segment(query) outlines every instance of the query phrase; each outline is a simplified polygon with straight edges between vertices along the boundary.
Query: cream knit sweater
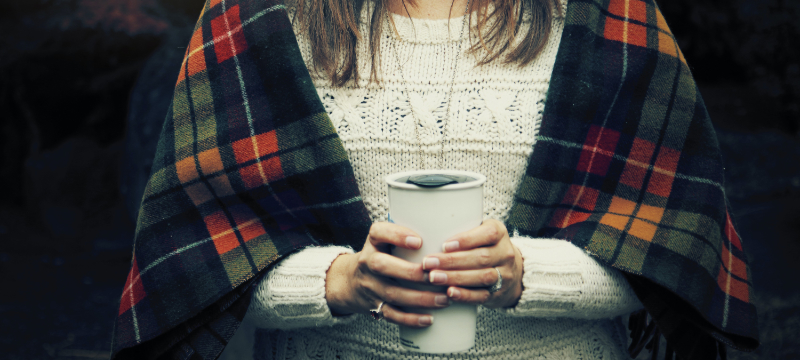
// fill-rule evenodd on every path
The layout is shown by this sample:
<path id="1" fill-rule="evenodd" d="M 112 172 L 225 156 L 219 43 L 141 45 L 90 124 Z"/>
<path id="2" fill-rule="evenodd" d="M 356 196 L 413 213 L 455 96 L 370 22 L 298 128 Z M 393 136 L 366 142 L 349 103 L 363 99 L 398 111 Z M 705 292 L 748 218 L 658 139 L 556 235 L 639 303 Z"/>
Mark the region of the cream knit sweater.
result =
<path id="1" fill-rule="evenodd" d="M 384 37 L 381 42 L 381 85 L 362 80 L 358 87 L 333 88 L 323 74 L 312 72 L 313 81 L 350 158 L 362 196 L 373 221 L 386 221 L 388 208 L 385 176 L 395 172 L 436 168 L 445 126 L 444 168 L 480 172 L 488 177 L 484 187 L 485 218 L 506 219 L 533 148 L 563 26 L 564 0 L 562 12 L 556 12 L 548 45 L 535 61 L 524 67 L 497 62 L 477 67 L 475 57 L 462 53 L 454 83 L 450 116 L 445 116 L 456 51 L 468 49 L 467 37 L 459 38 L 463 18 L 447 20 L 413 20 L 395 15 L 393 19 L 401 39 Z M 601 264 L 567 241 L 513 236 L 512 240 L 524 257 L 523 293 L 516 308 L 495 310 L 479 307 L 476 344 L 470 351 L 451 354 L 427 354 L 405 351 L 399 344 L 396 325 L 376 321 L 362 314 L 334 318 L 325 301 L 325 276 L 335 257 L 354 250 L 335 246 L 306 248 L 280 261 L 258 285 L 244 323 L 222 355 L 222 359 L 253 359 L 253 343 L 265 339 L 265 329 L 271 329 L 269 345 L 258 345 L 255 358 L 304 359 L 625 359 L 627 341 L 620 317 L 642 307 L 621 274 Z M 367 78 L 370 71 L 368 48 L 363 44 L 358 48 L 360 73 Z M 390 41 L 394 41 L 410 94 L 406 95 Z M 298 33 L 298 40 L 305 62 L 311 68 L 309 43 Z M 416 126 L 424 155 L 421 164 Z M 383 34 L 393 34 L 387 27 Z"/>

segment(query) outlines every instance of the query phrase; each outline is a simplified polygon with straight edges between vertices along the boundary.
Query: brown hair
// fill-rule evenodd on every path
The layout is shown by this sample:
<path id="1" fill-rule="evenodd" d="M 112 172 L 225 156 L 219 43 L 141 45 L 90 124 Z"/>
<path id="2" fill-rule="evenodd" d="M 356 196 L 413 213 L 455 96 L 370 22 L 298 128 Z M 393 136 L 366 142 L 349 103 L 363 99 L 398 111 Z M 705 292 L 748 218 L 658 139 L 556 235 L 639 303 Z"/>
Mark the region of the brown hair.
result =
<path id="1" fill-rule="evenodd" d="M 315 69 L 322 69 L 331 80 L 333 86 L 342 86 L 352 79 L 357 86 L 359 78 L 357 59 L 356 43 L 365 39 L 358 29 L 361 21 L 360 17 L 363 7 L 370 1 L 374 2 L 370 22 L 369 46 L 372 63 L 370 80 L 378 82 L 379 57 L 379 41 L 385 16 L 387 0 L 294 0 L 293 4 L 296 10 L 295 21 L 300 21 L 302 32 L 307 35 L 311 45 L 313 65 Z M 469 12 L 477 11 L 477 36 L 479 41 L 468 50 L 474 54 L 480 49 L 485 49 L 485 54 L 479 61 L 479 65 L 487 64 L 503 56 L 503 63 L 516 63 L 522 67 L 531 62 L 543 49 L 549 36 L 552 18 L 553 4 L 560 9 L 560 3 L 549 0 L 471 0 Z M 523 16 L 530 21 L 530 25 L 522 40 L 515 46 L 511 45 L 518 35 Z M 490 1 L 494 3 L 494 9 L 489 10 Z M 470 16 L 470 34 L 473 26 Z M 405 6 L 407 0 L 401 0 Z M 413 5 L 415 0 L 408 0 Z"/>

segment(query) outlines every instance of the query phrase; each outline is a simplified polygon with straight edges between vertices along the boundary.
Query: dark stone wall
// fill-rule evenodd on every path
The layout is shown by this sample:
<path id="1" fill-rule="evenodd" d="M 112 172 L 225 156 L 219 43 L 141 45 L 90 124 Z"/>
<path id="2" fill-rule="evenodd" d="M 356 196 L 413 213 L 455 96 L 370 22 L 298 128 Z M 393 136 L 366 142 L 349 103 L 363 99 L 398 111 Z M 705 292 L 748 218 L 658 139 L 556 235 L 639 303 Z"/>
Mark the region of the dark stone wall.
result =
<path id="1" fill-rule="evenodd" d="M 722 102 L 732 111 L 722 113 L 718 110 L 713 118 L 720 127 L 748 131 L 771 129 L 796 135 L 800 129 L 800 20 L 800 1 L 790 0 L 659 0 L 659 4 L 691 66 L 695 77 L 701 85 L 701 90 L 708 87 L 711 96 L 734 97 L 738 103 Z M 719 100 L 711 99 L 711 106 L 718 106 Z M 741 88 L 744 92 L 740 94 L 731 88 Z M 718 87 L 729 88 L 727 92 Z"/>
<path id="2" fill-rule="evenodd" d="M 98 0 L 13 0 L 0 3 L 0 31 L 5 35 L 0 40 L 0 185 L 6 192 L 0 199 L 0 237 L 18 240 L 0 242 L 0 251 L 25 252 L 35 246 L 36 251 L 77 252 L 91 250 L 100 224 L 110 224 L 117 228 L 132 226 L 120 204 L 120 173 L 131 93 L 141 69 L 157 48 L 179 28 L 190 27 L 202 6 L 202 1 L 148 0 L 106 1 Z M 177 75 L 172 74 L 160 78 L 167 84 Z"/>

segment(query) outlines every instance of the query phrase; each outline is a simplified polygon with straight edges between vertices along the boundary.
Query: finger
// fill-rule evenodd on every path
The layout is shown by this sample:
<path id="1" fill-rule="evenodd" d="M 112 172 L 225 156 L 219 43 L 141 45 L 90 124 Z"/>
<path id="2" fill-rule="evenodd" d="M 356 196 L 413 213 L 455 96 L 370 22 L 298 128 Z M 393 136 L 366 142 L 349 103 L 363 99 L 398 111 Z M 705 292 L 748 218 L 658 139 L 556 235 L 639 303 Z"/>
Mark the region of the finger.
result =
<path id="1" fill-rule="evenodd" d="M 439 269 L 442 270 L 462 270 L 490 268 L 503 265 L 514 260 L 515 254 L 513 247 L 483 247 L 464 251 L 432 255 L 423 259 L 422 269 L 427 270 Z"/>
<path id="2" fill-rule="evenodd" d="M 399 225 L 385 222 L 377 222 L 372 225 L 370 229 L 368 238 L 370 243 L 377 248 L 381 249 L 386 247 L 388 245 L 392 245 L 412 249 L 420 249 L 422 242 L 418 234 L 407 228 Z"/>
<path id="3" fill-rule="evenodd" d="M 416 264 L 382 252 L 377 252 L 370 255 L 364 259 L 366 267 L 374 274 L 391 278 L 399 279 L 417 282 L 425 282 L 426 276 L 421 264 Z"/>
<path id="4" fill-rule="evenodd" d="M 443 271 L 437 270 L 429 272 L 429 281 L 435 285 L 443 285 L 463 287 L 486 287 L 494 285 L 499 280 L 497 271 L 493 268 L 489 268 L 487 269 L 466 270 L 458 271 Z"/>
<path id="5" fill-rule="evenodd" d="M 447 290 L 448 297 L 454 301 L 463 303 L 476 304 L 485 304 L 489 299 L 491 295 L 488 290 L 484 289 L 472 289 L 457 287 L 449 287 Z"/>
<path id="6" fill-rule="evenodd" d="M 426 327 L 432 325 L 433 321 L 433 316 L 426 314 L 419 314 L 403 312 L 388 304 L 384 304 L 382 311 L 385 319 L 390 322 L 395 324 L 418 328 Z"/>
<path id="7" fill-rule="evenodd" d="M 445 293 L 433 292 L 416 290 L 394 285 L 387 285 L 381 290 L 375 291 L 379 298 L 387 303 L 390 303 L 399 306 L 421 308 L 442 308 L 446 307 L 450 304 L 450 300 Z"/>
<path id="8" fill-rule="evenodd" d="M 491 246 L 496 244 L 504 237 L 509 235 L 504 224 L 496 220 L 490 219 L 485 221 L 479 226 L 468 231 L 456 235 L 447 240 L 442 247 L 442 252 L 450 252 L 467 250 L 487 246 Z"/>

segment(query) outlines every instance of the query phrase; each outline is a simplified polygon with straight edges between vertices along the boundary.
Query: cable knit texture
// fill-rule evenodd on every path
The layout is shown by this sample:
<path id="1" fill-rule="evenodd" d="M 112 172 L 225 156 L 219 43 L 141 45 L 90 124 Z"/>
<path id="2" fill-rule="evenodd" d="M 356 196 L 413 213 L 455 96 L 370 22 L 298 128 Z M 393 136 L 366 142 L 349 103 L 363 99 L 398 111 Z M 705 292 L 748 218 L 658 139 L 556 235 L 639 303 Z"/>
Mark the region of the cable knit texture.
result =
<path id="1" fill-rule="evenodd" d="M 353 249 L 337 246 L 309 247 L 282 260 L 266 277 L 258 286 L 255 297 L 256 301 L 251 302 L 248 313 L 259 314 L 259 316 L 250 316 L 250 322 L 255 326 L 261 328 L 274 328 L 287 329 L 331 325 L 343 320 L 343 317 L 333 317 L 327 305 L 325 287 L 326 272 L 338 255 L 346 253 L 353 253 Z"/>
<path id="2" fill-rule="evenodd" d="M 381 84 L 370 83 L 368 79 L 336 89 L 323 74 L 312 71 L 312 79 L 352 162 L 359 188 L 373 221 L 386 221 L 388 210 L 385 175 L 402 171 L 436 168 L 444 135 L 444 168 L 479 172 L 488 176 L 484 188 L 484 217 L 505 220 L 533 147 L 563 25 L 563 12 L 555 14 L 549 43 L 535 61 L 524 67 L 497 62 L 479 67 L 475 56 L 461 55 L 454 83 L 450 118 L 445 117 L 456 49 L 468 49 L 467 36 L 459 37 L 462 18 L 447 20 L 411 20 L 394 14 L 393 19 L 401 39 L 384 38 L 381 42 Z M 325 300 L 325 274 L 335 257 L 352 249 L 331 246 L 307 248 L 279 262 L 258 286 L 243 326 L 221 359 L 251 358 L 253 346 L 247 345 L 256 336 L 256 358 L 303 359 L 625 359 L 626 332 L 619 317 L 642 306 L 620 273 L 599 264 L 572 243 L 553 239 L 535 239 L 515 236 L 511 239 L 524 258 L 523 292 L 519 303 L 513 309 L 496 310 L 479 307 L 476 346 L 468 351 L 446 355 L 410 352 L 399 346 L 397 326 L 361 315 L 333 317 Z M 370 74 L 367 44 L 358 45 L 360 74 Z M 410 94 L 406 94 L 389 41 L 395 41 Z M 306 64 L 312 69 L 309 42 L 298 33 L 298 41 Z M 415 127 L 422 144 L 422 160 Z M 387 26 L 383 34 L 393 34 Z M 364 23 L 362 33 L 369 33 Z M 412 117 L 411 107 L 419 119 Z"/>

